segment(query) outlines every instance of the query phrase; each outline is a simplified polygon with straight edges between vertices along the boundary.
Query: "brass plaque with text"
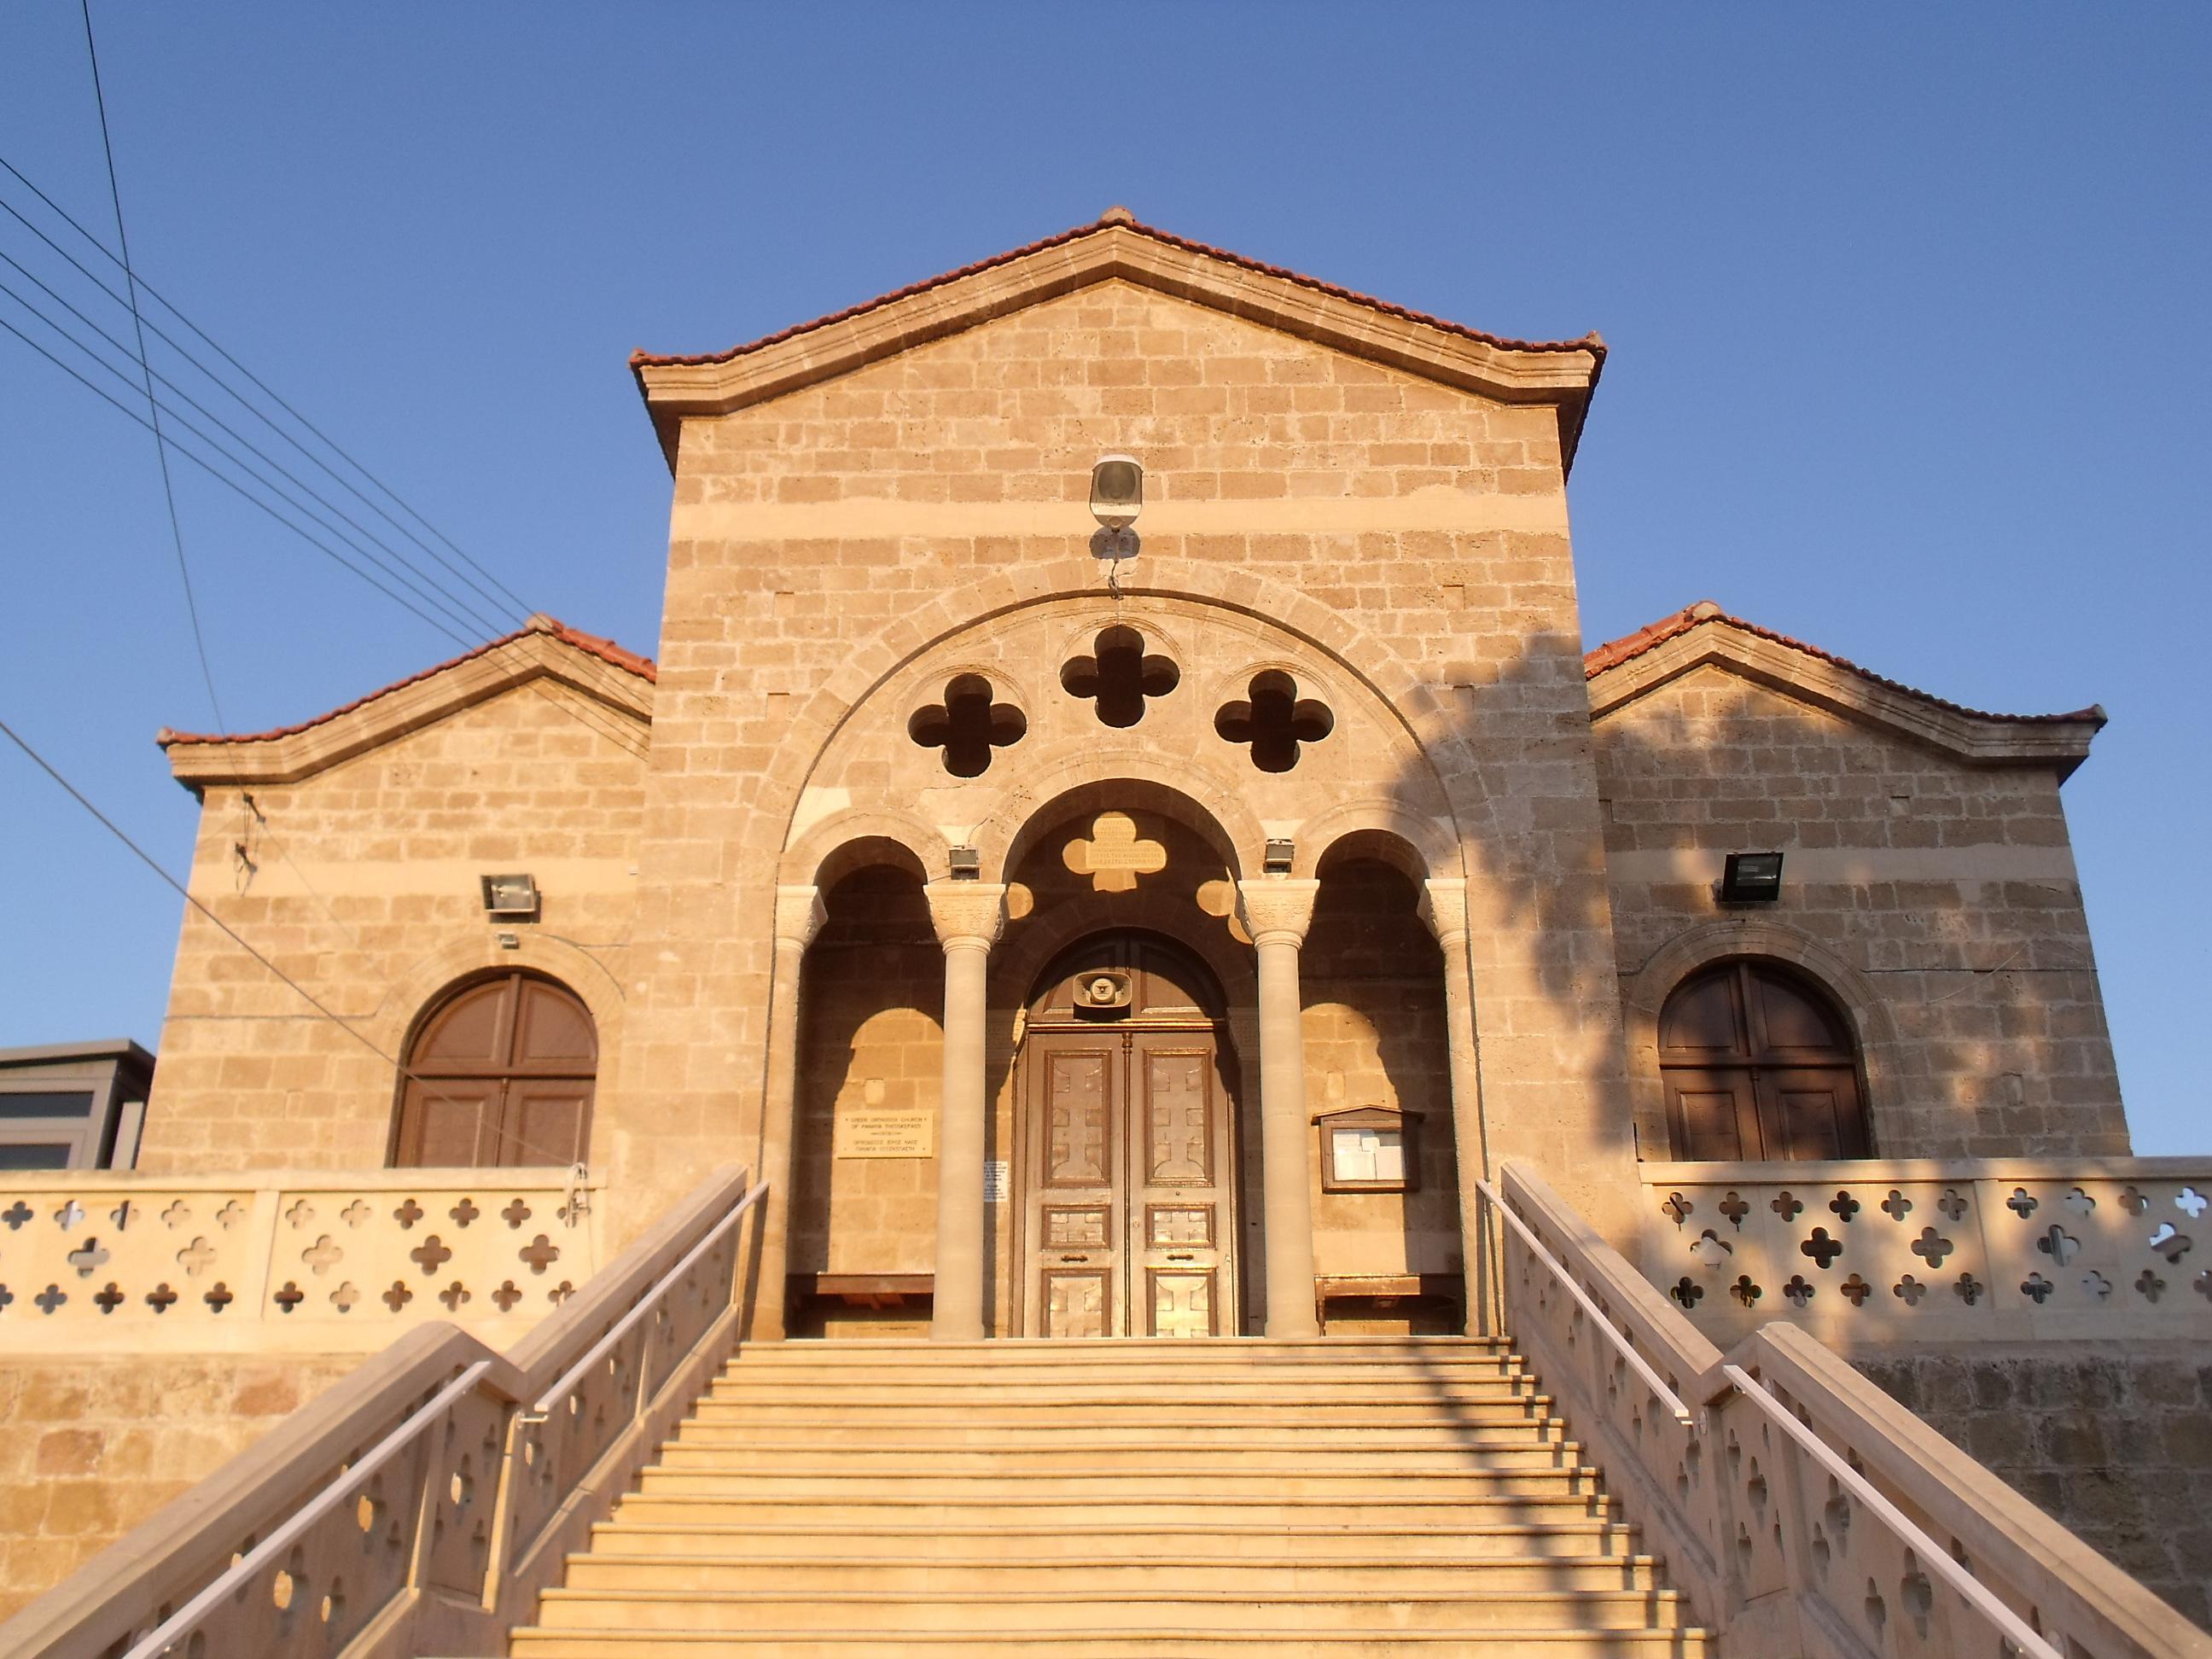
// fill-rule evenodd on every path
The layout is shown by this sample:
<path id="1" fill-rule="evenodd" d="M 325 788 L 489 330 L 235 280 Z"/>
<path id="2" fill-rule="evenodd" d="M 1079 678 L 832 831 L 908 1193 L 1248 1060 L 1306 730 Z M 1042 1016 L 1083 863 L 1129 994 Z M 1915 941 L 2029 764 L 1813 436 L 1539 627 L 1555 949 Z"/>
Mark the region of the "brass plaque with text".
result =
<path id="1" fill-rule="evenodd" d="M 934 1157 L 935 1113 L 926 1109 L 862 1110 L 839 1114 L 835 1120 L 833 1153 L 837 1158 L 926 1158 Z"/>

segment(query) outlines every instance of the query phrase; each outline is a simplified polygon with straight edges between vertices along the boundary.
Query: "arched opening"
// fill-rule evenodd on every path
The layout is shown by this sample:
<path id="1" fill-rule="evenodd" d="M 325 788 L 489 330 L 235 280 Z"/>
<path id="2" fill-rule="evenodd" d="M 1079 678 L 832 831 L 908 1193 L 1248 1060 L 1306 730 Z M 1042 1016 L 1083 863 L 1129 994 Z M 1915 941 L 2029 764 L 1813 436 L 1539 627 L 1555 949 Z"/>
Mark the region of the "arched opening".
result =
<path id="1" fill-rule="evenodd" d="M 394 1167 L 558 1165 L 586 1160 L 597 1069 L 597 1030 L 582 1000 L 564 986 L 537 974 L 513 970 L 452 987 L 424 1011 L 408 1042 L 390 1160 Z"/>
<path id="2" fill-rule="evenodd" d="M 1870 1151 L 1857 1043 L 1841 1011 L 1826 993 L 1796 973 L 1765 959 L 1734 958 L 1711 964 L 1684 981 L 1666 1000 L 1658 1022 L 1659 1058 L 1674 1157 L 1690 1161 L 1815 1160 L 1866 1157 Z"/>
<path id="3" fill-rule="evenodd" d="M 1419 915 L 1419 854 L 1389 833 L 1358 830 L 1335 842 L 1318 862 L 1319 886 L 1299 964 L 1309 1111 L 1318 1125 L 1320 1184 L 1313 1197 L 1317 1293 L 1326 1330 L 1337 1333 L 1456 1334 L 1463 1328 L 1463 1264 L 1442 949 Z"/>
<path id="4" fill-rule="evenodd" d="M 1026 1002 L 1016 1070 L 1015 1158 L 1021 1188 L 1018 1238 L 1022 1328 L 1031 1335 L 1055 1337 L 1157 1336 L 1195 1337 L 1238 1334 L 1238 1125 L 1233 1069 L 1222 1041 L 1226 1004 L 1221 987 L 1195 954 L 1160 934 L 1127 929 L 1092 934 L 1061 952 L 1038 977 Z"/>
<path id="5" fill-rule="evenodd" d="M 927 1328 L 936 1231 L 936 1121 L 942 1085 L 944 969 L 917 860 L 889 840 L 872 838 L 840 847 L 822 866 L 823 924 L 805 954 L 799 1005 L 787 1274 L 787 1330 L 793 1336 L 917 1334 Z"/>

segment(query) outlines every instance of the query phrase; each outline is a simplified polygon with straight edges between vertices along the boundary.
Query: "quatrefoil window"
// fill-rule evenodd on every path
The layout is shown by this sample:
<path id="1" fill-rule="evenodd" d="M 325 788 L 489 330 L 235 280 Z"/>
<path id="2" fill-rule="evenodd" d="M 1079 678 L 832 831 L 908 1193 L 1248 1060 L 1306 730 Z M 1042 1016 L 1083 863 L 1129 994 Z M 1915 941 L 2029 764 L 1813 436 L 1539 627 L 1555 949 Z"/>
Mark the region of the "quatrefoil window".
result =
<path id="1" fill-rule="evenodd" d="M 1334 730 L 1334 715 L 1324 703 L 1311 698 L 1300 699 L 1297 682 L 1287 673 L 1269 669 L 1255 675 L 1249 683 L 1247 698 L 1225 704 L 1216 713 L 1216 732 L 1230 742 L 1249 745 L 1253 764 L 1262 771 L 1279 774 L 1294 769 L 1301 745 L 1319 742 Z"/>
<path id="2" fill-rule="evenodd" d="M 1072 696 L 1094 700 L 1099 721 L 1112 728 L 1127 728 L 1141 721 L 1148 699 L 1164 696 L 1180 684 L 1180 670 L 1164 655 L 1146 653 L 1144 636 L 1133 628 L 1118 624 L 1103 629 L 1096 637 L 1091 656 L 1073 658 L 1060 669 L 1060 684 Z"/>
<path id="3" fill-rule="evenodd" d="M 956 675 L 947 683 L 943 702 L 918 709 L 908 723 L 910 739 L 921 747 L 942 749 L 945 769 L 953 776 L 967 778 L 981 775 L 989 766 L 994 749 L 1006 747 L 1019 740 L 1026 732 L 1026 717 L 1012 704 L 996 702 L 990 681 L 978 673 Z"/>

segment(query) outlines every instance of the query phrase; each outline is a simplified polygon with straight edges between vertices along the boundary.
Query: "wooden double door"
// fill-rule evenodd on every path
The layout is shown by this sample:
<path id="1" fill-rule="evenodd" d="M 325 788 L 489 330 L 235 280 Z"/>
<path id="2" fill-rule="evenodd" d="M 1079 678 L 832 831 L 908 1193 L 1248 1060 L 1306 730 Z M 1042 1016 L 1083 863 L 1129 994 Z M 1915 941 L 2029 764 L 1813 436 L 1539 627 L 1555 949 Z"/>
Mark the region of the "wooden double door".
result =
<path id="1" fill-rule="evenodd" d="M 1052 1337 L 1204 1337 L 1238 1332 L 1237 1111 L 1219 1036 L 1224 1010 L 1218 988 L 1202 964 L 1171 940 L 1133 933 L 1097 937 L 1072 950 L 1045 975 L 1030 1006 L 1018 1075 L 1021 1108 L 1017 1140 L 1023 1334 Z"/>

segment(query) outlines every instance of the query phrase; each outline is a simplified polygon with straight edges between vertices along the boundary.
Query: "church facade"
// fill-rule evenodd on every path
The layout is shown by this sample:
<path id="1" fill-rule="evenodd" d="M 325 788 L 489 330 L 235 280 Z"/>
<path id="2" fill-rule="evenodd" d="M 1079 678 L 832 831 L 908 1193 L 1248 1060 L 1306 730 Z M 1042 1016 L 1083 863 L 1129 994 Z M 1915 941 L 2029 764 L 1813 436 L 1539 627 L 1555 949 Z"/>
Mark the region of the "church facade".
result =
<path id="1" fill-rule="evenodd" d="M 186 915 L 141 1169 L 588 1164 L 617 1236 L 638 1231 L 718 1163 L 745 1162 L 770 1182 L 753 1274 L 753 1335 L 1074 1336 L 1459 1330 L 1468 1316 L 1476 1180 L 1522 1159 L 1624 1248 L 1642 1218 L 1638 1162 L 2115 1157 L 2129 1144 L 2059 794 L 2103 714 L 1998 715 L 1965 709 L 1701 603 L 1591 650 L 1579 622 L 1566 485 L 1606 348 L 1499 339 L 1152 229 L 1116 211 L 1095 223 L 726 353 L 634 360 L 675 483 L 662 639 L 652 660 L 549 618 L 313 722 L 250 738 L 163 734 L 174 775 L 204 803 L 191 890 L 346 1021 L 307 1010 L 199 915 Z M 1115 467 L 1115 513 L 1091 510 L 1099 463 Z"/>

